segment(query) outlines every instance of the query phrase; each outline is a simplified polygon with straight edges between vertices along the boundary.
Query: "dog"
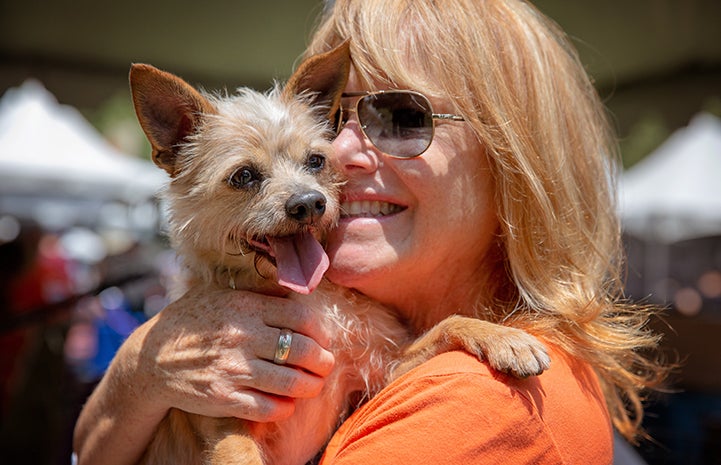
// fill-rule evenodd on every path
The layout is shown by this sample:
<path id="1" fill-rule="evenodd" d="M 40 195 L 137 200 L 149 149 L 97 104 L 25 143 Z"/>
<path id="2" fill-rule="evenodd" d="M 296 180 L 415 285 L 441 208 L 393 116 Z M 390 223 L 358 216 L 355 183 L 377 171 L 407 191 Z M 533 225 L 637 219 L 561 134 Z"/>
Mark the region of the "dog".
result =
<path id="1" fill-rule="evenodd" d="M 154 162 L 171 176 L 165 196 L 169 207 L 169 236 L 187 271 L 181 290 L 198 283 L 226 288 L 249 290 L 301 300 L 336 334 L 331 347 L 336 359 L 333 373 L 326 379 L 322 393 L 317 398 L 297 400 L 295 412 L 290 419 L 266 425 L 232 418 L 208 418 L 172 409 L 161 423 L 142 463 L 161 464 L 250 464 L 301 465 L 316 457 L 340 423 L 361 400 L 370 398 L 392 379 L 439 352 L 461 348 L 489 361 L 494 368 L 519 376 L 536 375 L 550 366 L 543 344 L 525 332 L 472 318 L 451 317 L 415 341 L 393 313 L 358 293 L 333 285 L 322 277 L 329 263 L 322 246 L 326 232 L 335 226 L 340 214 L 339 193 L 343 180 L 332 165 L 330 119 L 336 114 L 350 69 L 349 43 L 332 50 L 304 61 L 286 83 L 264 93 L 242 88 L 232 96 L 213 96 L 197 90 L 178 77 L 145 64 L 132 64 L 130 78 L 132 98 L 140 124 L 151 144 Z"/>

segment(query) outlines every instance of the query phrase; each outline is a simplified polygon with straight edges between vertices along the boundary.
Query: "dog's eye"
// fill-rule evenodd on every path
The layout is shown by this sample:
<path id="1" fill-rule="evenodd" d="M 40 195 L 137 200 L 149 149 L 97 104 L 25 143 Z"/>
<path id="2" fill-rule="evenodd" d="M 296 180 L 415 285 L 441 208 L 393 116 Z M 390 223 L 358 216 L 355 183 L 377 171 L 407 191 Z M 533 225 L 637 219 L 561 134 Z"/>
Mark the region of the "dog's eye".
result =
<path id="1" fill-rule="evenodd" d="M 319 154 L 312 154 L 308 157 L 307 164 L 308 167 L 311 171 L 316 172 L 321 170 L 324 168 L 326 159 L 323 155 Z"/>
<path id="2" fill-rule="evenodd" d="M 241 188 L 247 188 L 252 186 L 257 182 L 261 180 L 260 176 L 257 171 L 252 168 L 246 167 L 237 169 L 228 179 L 228 184 L 232 187 L 240 189 Z"/>

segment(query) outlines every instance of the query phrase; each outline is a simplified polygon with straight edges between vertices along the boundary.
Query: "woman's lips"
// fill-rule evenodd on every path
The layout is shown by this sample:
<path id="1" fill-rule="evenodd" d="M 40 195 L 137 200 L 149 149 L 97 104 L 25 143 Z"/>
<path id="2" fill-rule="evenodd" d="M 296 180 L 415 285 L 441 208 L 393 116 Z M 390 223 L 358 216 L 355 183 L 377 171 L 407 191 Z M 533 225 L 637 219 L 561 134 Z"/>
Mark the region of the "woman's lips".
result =
<path id="1" fill-rule="evenodd" d="M 373 200 L 354 200 L 352 201 L 344 201 L 341 205 L 341 218 L 376 218 L 391 215 L 403 211 L 406 207 L 396 204 L 390 202 Z"/>

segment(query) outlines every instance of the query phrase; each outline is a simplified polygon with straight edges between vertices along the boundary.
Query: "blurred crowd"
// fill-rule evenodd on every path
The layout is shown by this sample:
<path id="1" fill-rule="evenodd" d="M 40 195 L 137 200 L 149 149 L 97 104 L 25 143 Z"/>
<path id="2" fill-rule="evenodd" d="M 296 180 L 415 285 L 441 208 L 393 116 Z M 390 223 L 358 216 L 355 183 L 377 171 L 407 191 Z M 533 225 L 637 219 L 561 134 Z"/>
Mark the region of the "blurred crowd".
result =
<path id="1" fill-rule="evenodd" d="M 160 238 L 147 236 L 141 241 L 128 232 L 121 242 L 115 230 L 112 239 L 90 229 L 74 227 L 64 231 L 48 231 L 38 224 L 6 215 L 0 217 L 0 390 L 0 448 L 3 454 L 2 463 L 55 464 L 69 463 L 72 431 L 79 408 L 104 372 L 119 346 L 132 330 L 165 305 L 165 277 L 174 274 L 175 260 Z"/>

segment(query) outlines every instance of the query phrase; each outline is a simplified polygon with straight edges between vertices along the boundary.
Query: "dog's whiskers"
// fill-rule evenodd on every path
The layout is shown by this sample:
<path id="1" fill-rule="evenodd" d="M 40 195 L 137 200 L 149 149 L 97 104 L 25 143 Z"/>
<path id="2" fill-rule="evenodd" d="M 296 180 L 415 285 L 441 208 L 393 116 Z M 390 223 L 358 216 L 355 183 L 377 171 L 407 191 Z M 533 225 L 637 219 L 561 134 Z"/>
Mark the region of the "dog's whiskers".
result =
<path id="1" fill-rule="evenodd" d="M 228 268 L 229 282 L 229 286 L 232 290 L 236 290 L 235 275 L 235 273 L 229 269 Z"/>
<path id="2" fill-rule="evenodd" d="M 245 256 L 247 252 L 241 248 L 240 248 L 239 252 L 233 252 L 227 251 L 226 254 L 232 256 Z"/>
<path id="3" fill-rule="evenodd" d="M 227 240 L 226 244 L 230 246 L 229 248 L 233 248 L 237 250 L 237 252 L 230 250 L 225 250 L 225 254 L 231 256 L 242 257 L 252 252 L 252 248 L 249 244 L 249 241 L 238 237 L 235 231 L 231 231 L 227 236 Z"/>
<path id="4" fill-rule="evenodd" d="M 254 268 L 257 274 L 264 279 L 268 279 L 269 278 L 261 273 L 261 272 L 258 267 L 258 265 L 260 262 L 262 258 L 260 255 L 256 254 L 254 258 Z"/>

